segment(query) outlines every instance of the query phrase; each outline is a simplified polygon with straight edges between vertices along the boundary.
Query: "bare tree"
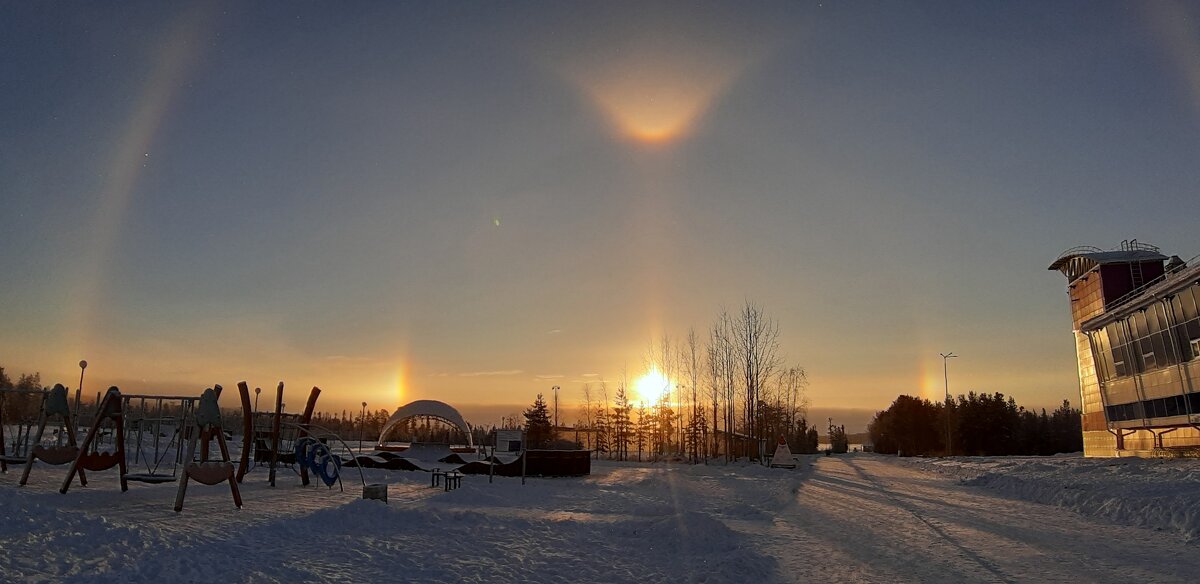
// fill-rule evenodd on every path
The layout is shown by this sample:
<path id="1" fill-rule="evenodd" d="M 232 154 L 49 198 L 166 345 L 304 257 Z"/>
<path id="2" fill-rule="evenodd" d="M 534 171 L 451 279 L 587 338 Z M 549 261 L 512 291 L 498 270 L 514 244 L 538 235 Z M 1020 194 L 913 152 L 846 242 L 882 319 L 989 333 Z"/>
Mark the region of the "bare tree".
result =
<path id="1" fill-rule="evenodd" d="M 722 381 L 720 353 L 715 325 L 705 348 L 706 362 L 706 383 L 708 391 L 707 396 L 712 407 L 712 444 L 710 450 L 713 457 L 718 456 L 720 452 L 719 441 L 719 410 L 722 394 Z"/>
<path id="2" fill-rule="evenodd" d="M 672 340 L 670 336 L 664 333 L 661 338 L 659 343 L 660 347 L 658 356 L 659 366 L 661 372 L 666 381 L 666 386 L 662 401 L 663 401 L 669 409 L 670 405 L 673 401 L 677 403 L 677 399 L 672 398 L 677 395 L 677 388 L 673 387 L 675 380 L 675 363 Z M 672 434 L 668 433 L 665 437 L 666 450 L 670 449 Z M 675 412 L 676 417 L 679 412 Z"/>
<path id="3" fill-rule="evenodd" d="M 610 410 L 610 398 L 606 382 L 602 381 L 600 387 L 600 393 L 598 407 L 600 421 L 604 426 L 604 431 L 607 437 L 606 444 L 610 461 L 612 458 L 612 450 L 611 446 L 612 442 L 611 431 L 612 428 Z"/>
<path id="4" fill-rule="evenodd" d="M 753 447 L 762 438 L 758 429 L 759 401 L 769 381 L 780 364 L 780 360 L 777 354 L 778 346 L 778 324 L 768 317 L 762 307 L 747 300 L 736 320 L 735 340 L 740 364 L 744 395 L 743 410 L 746 432 L 750 442 L 748 446 L 750 456 L 757 457 L 757 449 Z"/>
<path id="5" fill-rule="evenodd" d="M 688 380 L 687 391 L 682 393 L 689 403 L 686 437 L 687 449 L 693 463 L 698 461 L 700 454 L 700 440 L 699 436 L 701 428 L 697 426 L 697 422 L 701 417 L 699 410 L 699 387 L 703 364 L 701 358 L 701 347 L 694 328 L 690 328 L 684 343 L 680 347 L 681 374 Z"/>
<path id="6" fill-rule="evenodd" d="M 708 367 L 712 385 L 713 409 L 713 427 L 714 441 L 720 434 L 720 427 L 724 428 L 723 443 L 713 448 L 718 451 L 723 450 L 727 463 L 734 455 L 734 434 L 736 426 L 736 409 L 738 366 L 737 347 L 735 343 L 735 324 L 733 318 L 723 307 L 710 332 L 708 351 Z"/>
<path id="7" fill-rule="evenodd" d="M 678 356 L 674 350 L 674 344 L 670 336 L 664 333 L 656 344 L 655 339 L 651 338 L 644 356 L 644 366 L 649 370 L 656 370 L 664 377 L 666 385 L 660 395 L 655 397 L 657 404 L 653 407 L 660 408 L 665 405 L 669 408 L 672 403 L 679 404 L 678 389 L 674 385 L 677 381 L 676 376 Z M 672 433 L 664 437 L 665 450 L 669 450 L 672 443 L 682 444 L 681 440 Z M 680 412 L 674 412 L 675 416 L 679 416 Z"/>
<path id="8" fill-rule="evenodd" d="M 591 384 L 585 382 L 582 386 L 582 391 L 584 399 L 584 404 L 582 412 L 582 420 L 589 435 L 588 444 L 588 448 L 594 448 L 594 435 L 595 429 L 593 425 L 592 395 Z"/>
<path id="9" fill-rule="evenodd" d="M 782 392 L 781 403 L 786 407 L 787 417 L 787 425 L 789 436 L 796 432 L 796 419 L 805 419 L 807 412 L 809 401 L 806 391 L 808 384 L 806 370 L 801 366 L 797 364 L 781 372 L 779 386 Z"/>

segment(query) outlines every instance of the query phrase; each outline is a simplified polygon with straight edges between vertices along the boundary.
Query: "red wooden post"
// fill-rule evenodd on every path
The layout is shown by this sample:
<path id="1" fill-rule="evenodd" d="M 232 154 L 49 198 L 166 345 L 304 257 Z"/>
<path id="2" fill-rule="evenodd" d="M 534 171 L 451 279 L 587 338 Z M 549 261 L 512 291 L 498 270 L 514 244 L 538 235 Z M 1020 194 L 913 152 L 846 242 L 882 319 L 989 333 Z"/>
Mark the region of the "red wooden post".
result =
<path id="1" fill-rule="evenodd" d="M 280 445 L 280 430 L 282 411 L 284 384 L 281 380 L 277 388 L 275 411 L 272 427 L 272 448 L 269 475 L 269 484 L 274 488 L 275 482 L 276 467 L 278 463 L 278 452 Z"/>
<path id="2" fill-rule="evenodd" d="M 308 427 L 315 409 L 315 405 L 321 391 L 318 387 L 314 386 L 311 391 L 301 421 L 300 430 L 298 434 L 298 439 L 308 435 Z M 309 485 L 310 481 L 307 466 L 297 460 L 300 470 L 301 479 L 303 487 Z"/>
<path id="3" fill-rule="evenodd" d="M 236 477 L 237 482 L 241 483 L 248 471 L 250 451 L 252 447 L 253 431 L 253 413 L 250 401 L 248 384 L 244 381 L 240 381 L 238 385 L 243 415 L 243 444 Z"/>

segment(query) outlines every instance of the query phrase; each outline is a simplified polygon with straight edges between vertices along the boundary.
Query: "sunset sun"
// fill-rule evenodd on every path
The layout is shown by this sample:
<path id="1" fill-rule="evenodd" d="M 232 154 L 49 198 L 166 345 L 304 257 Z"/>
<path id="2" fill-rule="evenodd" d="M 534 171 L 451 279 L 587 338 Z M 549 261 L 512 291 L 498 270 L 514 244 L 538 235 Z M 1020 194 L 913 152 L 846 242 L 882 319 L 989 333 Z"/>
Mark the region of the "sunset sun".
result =
<path id="1" fill-rule="evenodd" d="M 651 403 L 658 401 L 662 395 L 666 392 L 669 386 L 669 380 L 656 368 L 652 368 L 640 377 L 634 383 L 634 388 L 636 393 L 637 399 L 644 400 Z"/>

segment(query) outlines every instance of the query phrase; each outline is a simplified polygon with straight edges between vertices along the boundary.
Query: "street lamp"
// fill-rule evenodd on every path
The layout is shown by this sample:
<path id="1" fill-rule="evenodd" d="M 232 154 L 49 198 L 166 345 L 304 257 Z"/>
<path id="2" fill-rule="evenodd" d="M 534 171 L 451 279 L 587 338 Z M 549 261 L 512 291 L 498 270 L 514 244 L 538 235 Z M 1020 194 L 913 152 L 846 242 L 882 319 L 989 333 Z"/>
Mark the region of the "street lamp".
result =
<path id="1" fill-rule="evenodd" d="M 255 398 L 254 413 L 257 414 L 258 408 L 258 404 L 259 396 L 261 392 L 261 387 L 256 387 L 255 390 Z"/>
<path id="2" fill-rule="evenodd" d="M 558 385 L 553 385 L 552 389 L 554 393 L 554 425 L 556 429 L 559 425 L 558 412 L 558 392 L 560 388 Z"/>
<path id="3" fill-rule="evenodd" d="M 944 370 L 944 380 L 946 413 L 947 455 L 952 454 L 952 446 L 951 442 L 952 438 L 950 420 L 950 414 L 951 400 L 948 388 L 948 359 L 959 357 L 952 352 L 938 354 L 943 358 Z"/>
<path id="4" fill-rule="evenodd" d="M 363 437 L 365 432 L 365 410 L 368 402 L 363 401 L 361 405 L 362 405 L 362 415 L 360 419 L 360 429 L 359 450 L 362 450 Z"/>
<path id="5" fill-rule="evenodd" d="M 86 360 L 79 361 L 79 366 L 81 370 L 79 385 L 76 392 L 75 399 L 75 410 L 74 414 L 77 421 L 78 420 L 79 414 L 82 387 L 84 376 L 84 372 L 88 364 Z"/>

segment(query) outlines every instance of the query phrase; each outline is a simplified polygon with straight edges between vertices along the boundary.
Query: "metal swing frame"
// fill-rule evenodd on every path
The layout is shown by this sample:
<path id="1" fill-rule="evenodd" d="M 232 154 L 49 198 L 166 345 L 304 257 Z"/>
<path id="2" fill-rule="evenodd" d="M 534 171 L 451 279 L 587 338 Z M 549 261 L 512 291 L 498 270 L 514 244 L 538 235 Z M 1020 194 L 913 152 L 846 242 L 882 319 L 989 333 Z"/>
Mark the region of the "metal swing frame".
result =
<path id="1" fill-rule="evenodd" d="M 194 404 L 198 398 L 178 396 L 122 395 L 123 407 L 127 422 L 136 422 L 136 431 L 131 423 L 126 424 L 126 443 L 131 439 L 137 440 L 133 459 L 136 466 L 145 465 L 146 472 L 126 472 L 122 478 L 126 481 L 132 481 L 150 484 L 160 484 L 178 481 L 179 466 L 183 463 L 183 443 L 188 419 L 194 409 Z M 153 467 L 149 456 L 144 455 L 146 448 L 143 437 L 149 421 L 151 421 L 154 434 L 153 446 L 154 450 Z M 160 448 L 163 420 L 174 420 L 175 430 L 165 448 Z M 179 417 L 169 417 L 164 415 L 165 401 L 179 401 Z M 174 453 L 170 474 L 158 472 L 160 467 L 172 449 L 174 444 Z M 140 400 L 140 417 L 130 420 L 128 417 L 133 400 Z M 155 417 L 147 417 L 147 400 L 155 401 Z"/>

